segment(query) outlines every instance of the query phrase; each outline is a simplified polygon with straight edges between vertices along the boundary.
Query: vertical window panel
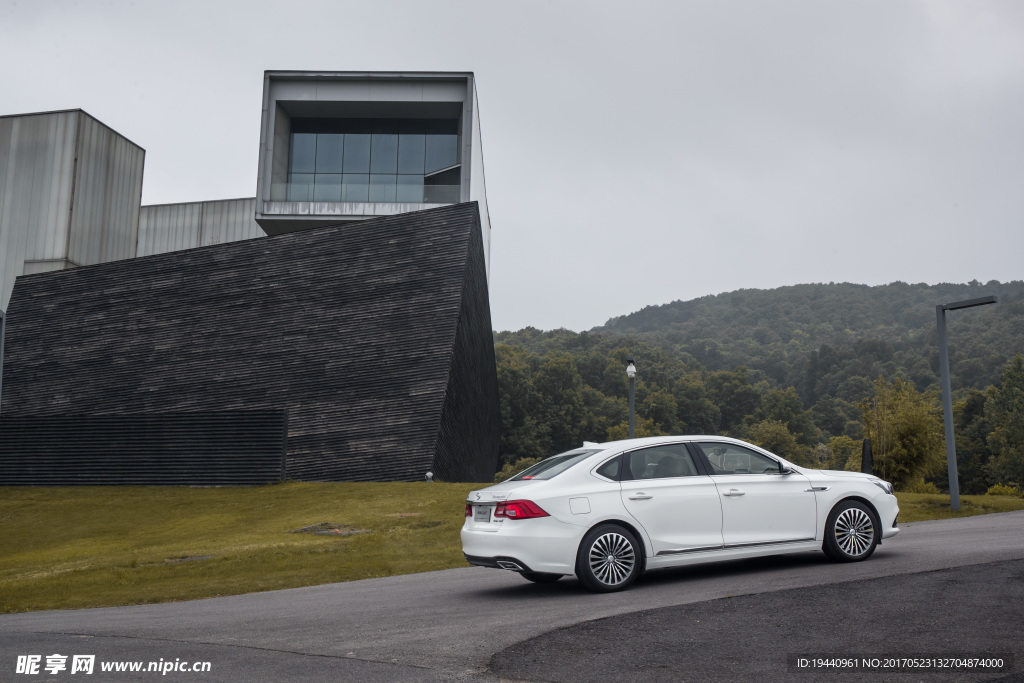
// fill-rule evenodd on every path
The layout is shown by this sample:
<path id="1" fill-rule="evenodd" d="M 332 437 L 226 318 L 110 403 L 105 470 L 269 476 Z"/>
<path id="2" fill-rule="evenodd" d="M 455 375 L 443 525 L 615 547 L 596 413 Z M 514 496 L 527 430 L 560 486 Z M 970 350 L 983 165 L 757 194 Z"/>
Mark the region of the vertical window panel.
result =
<path id="1" fill-rule="evenodd" d="M 301 174 L 293 173 L 288 175 L 288 182 L 287 201 L 297 202 L 300 201 L 312 201 L 314 178 L 314 174 Z"/>
<path id="2" fill-rule="evenodd" d="M 313 173 L 315 169 L 316 145 L 316 134 L 297 133 L 292 135 L 289 156 L 289 173 Z"/>
<path id="3" fill-rule="evenodd" d="M 370 173 L 378 174 L 393 174 L 397 172 L 397 161 L 399 137 L 397 134 L 372 134 Z"/>
<path id="4" fill-rule="evenodd" d="M 371 135 L 367 134 L 350 134 L 345 134 L 344 155 L 344 173 L 364 174 L 369 172 L 370 165 Z"/>
<path id="5" fill-rule="evenodd" d="M 344 174 L 343 178 L 342 195 L 342 201 L 347 202 L 368 202 L 369 178 L 368 174 Z"/>
<path id="6" fill-rule="evenodd" d="M 369 202 L 387 202 L 392 203 L 396 201 L 396 175 L 371 174 L 370 176 L 369 197 Z"/>
<path id="7" fill-rule="evenodd" d="M 334 174 L 342 172 L 342 153 L 344 136 L 340 134 L 319 133 L 317 137 L 316 162 L 316 170 L 318 174 L 323 173 Z"/>
<path id="8" fill-rule="evenodd" d="M 313 193 L 313 201 L 322 202 L 339 202 L 343 200 L 341 198 L 342 178 L 341 174 L 318 174 L 315 177 L 315 183 Z"/>
<path id="9" fill-rule="evenodd" d="M 425 136 L 421 134 L 402 134 L 399 139 L 398 158 L 398 174 L 422 174 L 424 167 L 424 152 Z"/>
<path id="10" fill-rule="evenodd" d="M 425 143 L 425 173 L 431 173 L 435 171 L 450 167 L 458 163 L 458 135 L 427 135 Z"/>
<path id="11" fill-rule="evenodd" d="M 397 182 L 396 201 L 404 203 L 423 203 L 423 175 L 397 175 Z"/>

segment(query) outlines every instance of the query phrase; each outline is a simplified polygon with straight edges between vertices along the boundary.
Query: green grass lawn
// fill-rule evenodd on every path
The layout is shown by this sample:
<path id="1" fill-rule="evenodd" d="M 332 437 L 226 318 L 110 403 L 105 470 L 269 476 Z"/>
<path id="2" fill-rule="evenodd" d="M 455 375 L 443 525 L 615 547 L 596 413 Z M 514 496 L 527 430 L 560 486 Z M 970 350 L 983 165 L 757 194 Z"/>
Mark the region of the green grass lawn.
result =
<path id="1" fill-rule="evenodd" d="M 900 510 L 899 518 L 900 524 L 928 520 L 957 518 L 991 513 L 1006 512 L 1024 509 L 1024 499 L 1018 497 L 1004 496 L 971 495 L 961 496 L 961 510 L 955 513 L 950 510 L 950 495 L 902 493 L 897 492 Z"/>
<path id="2" fill-rule="evenodd" d="M 466 493 L 485 484 L 421 483 L 292 483 L 261 487 L 199 488 L 161 487 L 124 487 L 0 488 L 0 612 L 135 604 L 193 599 L 467 566 L 462 554 L 459 536 Z M 341 524 L 370 533 L 329 536 L 288 532 L 322 522 Z"/>
<path id="3" fill-rule="evenodd" d="M 193 599 L 467 566 L 461 553 L 459 530 L 463 522 L 463 502 L 468 491 L 486 484 L 423 483 L 374 483 L 288 484 L 260 487 L 200 488 L 160 487 L 128 487 L 0 488 L 0 612 L 135 604 Z M 1024 509 L 1023 499 L 997 496 L 963 496 L 961 513 L 950 513 L 947 496 L 900 493 L 901 523 Z M 288 532 L 326 521 L 360 533 L 328 536 Z"/>

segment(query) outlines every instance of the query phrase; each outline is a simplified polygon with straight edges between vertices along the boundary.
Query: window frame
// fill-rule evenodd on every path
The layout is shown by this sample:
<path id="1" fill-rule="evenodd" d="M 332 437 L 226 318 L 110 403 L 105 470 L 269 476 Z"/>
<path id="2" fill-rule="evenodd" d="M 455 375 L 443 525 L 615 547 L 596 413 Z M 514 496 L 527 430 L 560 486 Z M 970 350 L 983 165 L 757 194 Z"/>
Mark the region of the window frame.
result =
<path id="1" fill-rule="evenodd" d="M 714 476 L 781 475 L 785 468 L 780 457 L 765 451 L 727 441 L 706 440 L 706 441 L 688 443 L 691 453 L 700 459 L 709 472 Z M 775 472 L 716 472 L 714 467 L 700 445 L 702 443 L 715 443 L 724 446 L 730 446 L 762 456 L 774 462 L 779 470 Z"/>

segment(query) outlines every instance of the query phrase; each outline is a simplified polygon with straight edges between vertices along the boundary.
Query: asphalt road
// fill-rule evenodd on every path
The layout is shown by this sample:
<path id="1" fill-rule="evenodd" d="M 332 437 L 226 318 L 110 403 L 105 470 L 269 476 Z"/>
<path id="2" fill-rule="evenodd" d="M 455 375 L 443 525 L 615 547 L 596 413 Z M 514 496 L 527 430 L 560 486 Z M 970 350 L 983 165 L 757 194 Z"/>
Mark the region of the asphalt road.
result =
<path id="1" fill-rule="evenodd" d="M 779 635 L 761 643 L 776 658 L 793 653 L 784 629 L 770 619 L 781 614 L 793 622 L 826 624 L 854 618 L 870 633 L 900 635 L 900 648 L 915 645 L 912 629 L 888 612 L 874 610 L 879 602 L 907 610 L 925 594 L 913 581 L 951 569 L 965 587 L 959 612 L 988 599 L 990 582 L 965 581 L 963 568 L 1002 563 L 1010 569 L 988 566 L 982 569 L 999 585 L 1013 583 L 997 579 L 1024 559 L 1024 512 L 905 524 L 900 535 L 882 545 L 868 562 L 843 565 L 828 563 L 819 552 L 650 572 L 629 591 L 607 595 L 590 595 L 572 578 L 547 586 L 535 586 L 508 572 L 477 567 L 182 603 L 0 616 L 0 680 L 47 680 L 47 675 L 25 676 L 14 674 L 17 655 L 84 654 L 96 654 L 96 673 L 89 680 L 143 681 L 155 679 L 221 681 L 254 680 L 326 681 L 331 680 L 392 681 L 484 680 L 507 676 L 535 680 L 569 680 L 600 660 L 593 646 L 547 649 L 544 637 L 574 637 L 565 628 L 613 616 L 601 626 L 615 629 L 627 651 L 638 652 L 649 645 L 651 634 L 636 627 L 637 611 L 656 610 L 665 623 L 686 624 L 686 610 L 675 616 L 660 608 L 684 606 L 715 611 L 742 595 L 746 609 L 731 612 L 735 626 L 752 625 Z M 210 661 L 209 673 L 99 673 L 101 661 L 159 661 Z M 700 641 L 715 649 L 706 673 L 716 677 L 715 657 L 728 657 L 738 665 L 757 661 L 727 638 Z M 606 661 L 603 676 L 617 681 L 649 678 L 623 657 Z M 934 624 L 928 628 L 975 633 L 990 614 L 975 608 L 973 617 Z M 508 655 L 517 649 L 538 661 L 527 671 L 508 666 Z M 994 617 L 987 633 L 1014 632 Z M 833 644 L 856 641 L 851 633 L 836 631 Z M 932 676 L 900 674 L 899 680 L 932 680 Z M 664 666 L 685 665 L 682 648 L 675 664 L 659 659 Z M 753 668 L 749 678 L 768 676 L 767 670 Z M 66 670 L 52 680 L 77 680 Z M 818 649 L 832 642 L 827 638 L 813 641 Z M 726 668 L 718 668 L 721 680 L 732 678 Z M 928 606 L 930 612 L 943 609 L 937 602 Z"/>

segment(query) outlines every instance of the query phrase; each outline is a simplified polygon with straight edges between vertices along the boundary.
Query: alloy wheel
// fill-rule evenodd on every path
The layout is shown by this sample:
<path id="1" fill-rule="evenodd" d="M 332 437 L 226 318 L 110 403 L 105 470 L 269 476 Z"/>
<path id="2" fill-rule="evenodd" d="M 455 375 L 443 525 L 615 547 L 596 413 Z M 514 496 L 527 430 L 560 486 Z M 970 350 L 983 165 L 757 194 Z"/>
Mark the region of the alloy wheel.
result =
<path id="1" fill-rule="evenodd" d="M 838 545 L 843 552 L 852 557 L 856 557 L 865 553 L 871 548 L 874 541 L 875 531 L 872 519 L 865 511 L 857 507 L 851 507 L 842 511 L 835 520 L 834 527 L 835 538 Z"/>
<path id="2" fill-rule="evenodd" d="M 588 562 L 594 577 L 607 586 L 615 586 L 624 582 L 633 572 L 636 562 L 633 546 L 625 536 L 616 532 L 608 532 L 595 539 L 590 548 Z"/>

